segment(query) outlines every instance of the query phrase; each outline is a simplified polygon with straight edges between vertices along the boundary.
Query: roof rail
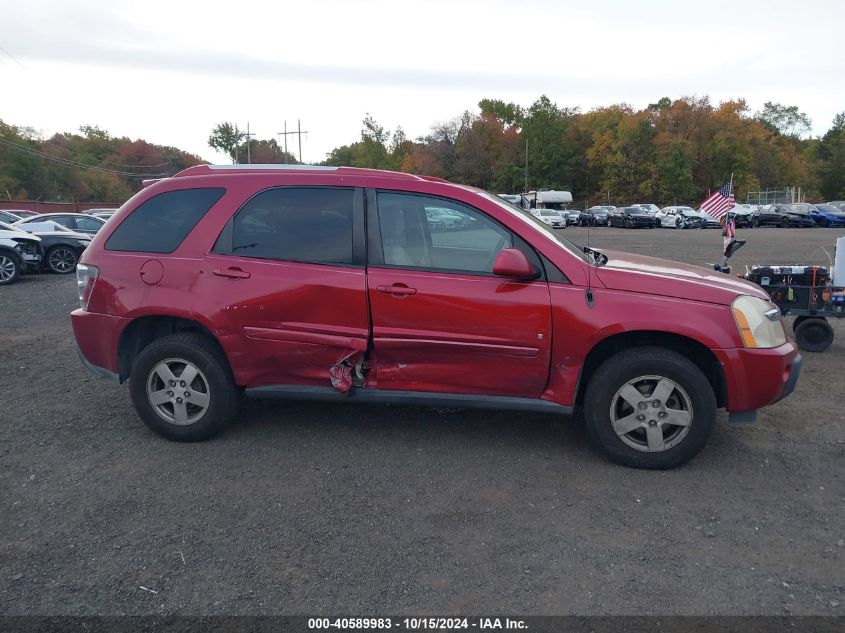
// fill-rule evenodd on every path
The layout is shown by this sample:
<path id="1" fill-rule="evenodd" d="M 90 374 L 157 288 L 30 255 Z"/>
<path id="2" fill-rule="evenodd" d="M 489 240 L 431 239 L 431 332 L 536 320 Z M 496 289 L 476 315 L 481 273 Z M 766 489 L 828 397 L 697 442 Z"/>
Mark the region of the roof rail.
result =
<path id="1" fill-rule="evenodd" d="M 357 167 L 292 164 L 247 164 L 215 165 L 203 164 L 190 167 L 177 173 L 172 177 L 181 177 L 207 175 L 218 173 L 235 172 L 271 173 L 276 172 L 333 172 L 343 175 L 352 175 L 381 177 L 416 180 L 423 180 L 435 182 L 449 182 L 441 178 L 426 176 L 421 176 L 400 172 Z"/>

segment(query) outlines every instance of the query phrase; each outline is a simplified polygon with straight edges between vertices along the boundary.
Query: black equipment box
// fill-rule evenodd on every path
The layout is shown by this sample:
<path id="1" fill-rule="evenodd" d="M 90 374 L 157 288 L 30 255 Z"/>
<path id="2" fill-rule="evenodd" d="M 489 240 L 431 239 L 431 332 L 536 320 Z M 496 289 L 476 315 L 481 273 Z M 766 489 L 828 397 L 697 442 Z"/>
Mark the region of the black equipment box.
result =
<path id="1" fill-rule="evenodd" d="M 830 284 L 830 273 L 826 267 L 818 266 L 811 266 L 797 265 L 795 266 L 752 266 L 744 278 L 766 288 L 771 291 L 772 287 L 821 286 Z"/>

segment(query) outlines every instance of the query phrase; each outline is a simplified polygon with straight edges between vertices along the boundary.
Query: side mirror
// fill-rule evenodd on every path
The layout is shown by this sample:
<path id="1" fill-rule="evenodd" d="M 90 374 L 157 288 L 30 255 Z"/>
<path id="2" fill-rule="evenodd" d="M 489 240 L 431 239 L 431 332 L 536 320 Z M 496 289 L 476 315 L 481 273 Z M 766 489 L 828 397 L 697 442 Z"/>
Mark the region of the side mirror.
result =
<path id="1" fill-rule="evenodd" d="M 538 273 L 528 260 L 521 250 L 514 248 L 506 248 L 499 252 L 494 261 L 493 268 L 493 273 L 498 276 L 507 277 L 517 279 L 533 279 L 537 277 Z"/>

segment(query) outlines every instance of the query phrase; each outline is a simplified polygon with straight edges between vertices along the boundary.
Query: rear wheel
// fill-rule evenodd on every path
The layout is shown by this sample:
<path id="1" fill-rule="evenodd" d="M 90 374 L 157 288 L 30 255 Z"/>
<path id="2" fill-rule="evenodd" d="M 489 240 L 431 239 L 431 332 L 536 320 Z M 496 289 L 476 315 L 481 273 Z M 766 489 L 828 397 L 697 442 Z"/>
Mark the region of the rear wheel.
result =
<path id="1" fill-rule="evenodd" d="M 588 430 L 594 442 L 613 460 L 631 467 L 654 469 L 666 469 L 682 464 L 700 452 L 712 433 L 715 424 L 716 402 L 712 387 L 702 371 L 687 358 L 673 351 L 657 347 L 639 347 L 623 351 L 606 360 L 594 373 L 586 389 L 584 407 Z"/>
<path id="2" fill-rule="evenodd" d="M 760 222 L 759 218 L 755 217 L 751 220 L 750 224 L 751 228 L 759 228 L 760 226 Z"/>
<path id="3" fill-rule="evenodd" d="M 785 217 L 780 220 L 780 223 L 781 227 L 786 228 L 790 228 L 791 226 L 791 221 L 787 218 Z"/>
<path id="4" fill-rule="evenodd" d="M 21 269 L 20 263 L 16 256 L 8 252 L 0 252 L 0 285 L 6 285 L 14 283 L 20 275 Z"/>
<path id="5" fill-rule="evenodd" d="M 48 268 L 54 273 L 61 274 L 67 274 L 74 271 L 78 262 L 78 256 L 75 250 L 67 246 L 56 246 L 49 251 L 46 256 Z"/>
<path id="6" fill-rule="evenodd" d="M 803 320 L 794 325 L 795 338 L 798 345 L 801 350 L 811 352 L 822 352 L 828 348 L 833 341 L 834 335 L 833 327 L 822 317 L 805 317 Z"/>
<path id="7" fill-rule="evenodd" d="M 208 439 L 220 433 L 236 411 L 238 394 L 225 357 L 217 345 L 206 337 L 195 333 L 179 333 L 156 340 L 141 352 L 133 365 L 130 380 L 130 392 L 137 412 L 148 427 L 168 439 L 179 441 L 199 441 Z"/>

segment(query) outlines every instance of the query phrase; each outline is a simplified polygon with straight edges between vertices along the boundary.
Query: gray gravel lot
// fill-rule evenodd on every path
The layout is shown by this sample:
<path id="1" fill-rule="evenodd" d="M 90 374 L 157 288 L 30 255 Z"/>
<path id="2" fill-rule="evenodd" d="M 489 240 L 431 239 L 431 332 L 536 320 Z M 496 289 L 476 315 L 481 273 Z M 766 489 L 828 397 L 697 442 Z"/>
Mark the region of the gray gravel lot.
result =
<path id="1" fill-rule="evenodd" d="M 283 402 L 247 402 L 240 420 L 220 439 L 200 444 L 173 444 L 149 432 L 131 409 L 128 389 L 89 376 L 77 358 L 68 315 L 76 304 L 74 277 L 39 275 L 0 289 L 0 531 L 0 614 L 328 614 L 468 613 L 571 614 L 845 614 L 845 389 L 845 320 L 834 324 L 837 340 L 824 354 L 805 354 L 804 372 L 794 396 L 765 410 L 754 428 L 731 428 L 723 415 L 708 449 L 685 467 L 669 472 L 636 471 L 608 463 L 591 448 L 581 422 L 539 414 Z M 722 240 L 718 231 L 627 230 L 591 229 L 592 245 L 656 254 L 700 264 L 716 261 Z M 840 230 L 739 230 L 750 242 L 734 263 L 825 263 Z M 565 233 L 583 244 L 587 229 L 569 229 Z"/>

